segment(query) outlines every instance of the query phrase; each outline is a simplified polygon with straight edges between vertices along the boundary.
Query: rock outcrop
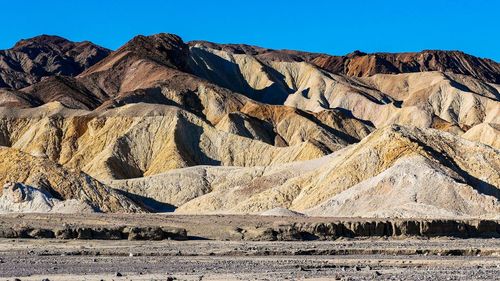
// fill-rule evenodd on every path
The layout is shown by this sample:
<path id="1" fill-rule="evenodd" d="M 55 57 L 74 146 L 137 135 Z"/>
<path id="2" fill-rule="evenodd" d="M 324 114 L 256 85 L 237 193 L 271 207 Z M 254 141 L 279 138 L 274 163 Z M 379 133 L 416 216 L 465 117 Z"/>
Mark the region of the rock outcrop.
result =
<path id="1" fill-rule="evenodd" d="M 469 140 L 474 141 L 480 142 L 491 146 L 495 148 L 500 150 L 500 123 L 482 123 L 475 126 L 470 129 L 464 134 L 461 136 Z"/>
<path id="2" fill-rule="evenodd" d="M 421 219 L 372 219 L 314 218 L 299 216 L 290 217 L 262 216 L 230 216 L 226 215 L 212 216 L 146 215 L 107 215 L 89 214 L 85 216 L 49 213 L 50 214 L 23 214 L 1 215 L 0 238 L 35 238 L 116 240 L 120 239 L 139 240 L 157 240 L 168 239 L 181 240 L 202 238 L 211 240 L 252 241 L 264 241 L 335 240 L 339 238 L 374 237 L 399 239 L 413 237 L 418 239 L 437 237 L 464 238 L 500 238 L 500 221 L 472 219 L 468 220 L 454 219 L 425 220 Z M 396 251 L 402 251 L 406 254 L 446 256 L 450 255 L 483 256 L 496 256 L 497 250 L 487 247 L 472 248 L 463 246 L 458 248 L 444 249 L 435 244 L 426 249 L 412 242 L 408 247 L 400 247 L 388 248 L 385 254 L 392 254 Z M 273 254 L 310 255 L 341 255 L 351 251 L 355 254 L 369 253 L 374 250 L 357 246 L 349 247 L 350 241 L 340 241 L 340 247 L 327 249 L 320 247 L 305 247 L 301 244 L 285 250 L 280 245 L 274 246 L 264 245 L 262 251 L 268 250 Z M 218 247 L 214 251 L 231 255 L 235 253 L 234 247 L 228 247 L 226 251 Z M 174 246 L 171 250 L 161 252 L 164 256 L 179 255 L 179 251 Z M 241 253 L 248 255 L 256 254 L 254 245 L 250 245 Z M 211 247 L 202 247 L 207 251 L 207 255 L 214 250 L 213 245 L 207 245 Z M 183 255 L 189 256 L 196 253 L 188 249 Z M 120 248 L 118 254 L 130 254 Z M 88 254 L 89 249 L 85 248 L 81 251 Z M 400 245 L 400 241 L 396 241 L 395 246 Z M 68 252 L 67 247 L 60 250 Z M 117 249 L 111 249 L 115 255 Z M 77 254 L 81 252 L 70 251 Z"/>
<path id="3" fill-rule="evenodd" d="M 3 186 L 8 183 L 21 183 L 24 185 L 14 185 L 13 188 L 2 189 L 2 196 L 4 191 L 8 191 L 4 199 L 15 204 L 5 207 L 9 210 L 24 212 L 35 212 L 47 207 L 54 203 L 54 198 L 63 201 L 57 206 L 60 211 L 65 209 L 70 211 L 71 206 L 68 206 L 76 202 L 67 200 L 77 200 L 91 206 L 93 210 L 103 212 L 143 212 L 144 210 L 126 197 L 82 172 L 76 172 L 68 170 L 45 158 L 37 157 L 24 153 L 12 148 L 0 147 L 0 185 Z M 28 200 L 31 195 L 35 196 L 35 200 Z"/>
<path id="4" fill-rule="evenodd" d="M 53 197 L 49 192 L 35 188 L 19 183 L 7 182 L 4 186 L 2 195 L 0 198 L 0 213 L 23 213 L 27 212 L 42 213 L 89 213 L 94 212 L 94 208 L 85 202 L 74 199 L 64 200 L 62 201 Z"/>

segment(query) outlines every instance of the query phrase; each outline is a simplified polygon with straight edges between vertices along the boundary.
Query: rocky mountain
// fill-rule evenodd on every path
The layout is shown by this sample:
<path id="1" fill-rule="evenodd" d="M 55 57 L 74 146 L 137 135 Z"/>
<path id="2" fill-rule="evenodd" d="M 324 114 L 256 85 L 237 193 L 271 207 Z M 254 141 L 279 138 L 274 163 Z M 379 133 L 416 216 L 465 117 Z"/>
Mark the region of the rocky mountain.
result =
<path id="1" fill-rule="evenodd" d="M 149 179 L 135 179 L 124 181 L 116 181 L 112 184 L 128 190 L 143 191 L 154 197 L 172 196 L 171 188 L 175 187 L 175 181 L 184 171 L 191 187 L 185 190 L 182 197 L 177 193 L 170 200 L 180 206 L 177 212 L 188 213 L 213 212 L 218 213 L 237 213 L 256 212 L 283 207 L 311 215 L 349 217 L 461 217 L 476 216 L 495 217 L 499 215 L 500 205 L 498 201 L 500 180 L 498 170 L 500 166 L 500 152 L 490 147 L 464 140 L 453 135 L 432 129 L 420 129 L 393 125 L 376 131 L 359 143 L 324 157 L 304 162 L 267 167 L 235 168 L 198 167 L 185 171 L 178 170 L 150 177 L 153 183 L 149 185 Z M 193 193 L 206 193 L 184 202 Z M 208 181 L 200 181 L 199 177 L 205 177 Z M 168 187 L 163 190 L 159 186 Z"/>
<path id="2" fill-rule="evenodd" d="M 40 81 L 45 77 L 57 75 L 71 76 L 75 76 L 107 56 L 111 51 L 87 41 L 81 42 L 73 42 L 57 36 L 42 35 L 30 39 L 22 40 L 17 43 L 10 49 L 0 51 L 0 87 L 18 89 L 22 88 Z"/>
<path id="3" fill-rule="evenodd" d="M 43 191 L 48 197 L 52 197 L 58 200 L 73 200 L 74 203 L 78 202 L 82 202 L 90 206 L 96 211 L 109 212 L 140 212 L 144 210 L 133 202 L 118 192 L 96 180 L 84 173 L 65 168 L 44 157 L 37 157 L 20 151 L 14 148 L 0 147 L 0 185 L 4 186 L 9 183 L 21 183 L 33 188 Z M 79 203 L 75 205 L 80 207 L 82 203 Z"/>
<path id="4" fill-rule="evenodd" d="M 500 84 L 500 64 L 492 60 L 479 58 L 457 51 L 424 50 L 426 51 L 411 53 L 380 53 L 368 54 L 358 51 L 352 53 L 342 57 L 323 55 L 317 56 L 311 60 L 312 63 L 328 71 L 335 73 L 342 73 L 350 76 L 361 77 L 371 76 L 375 74 L 391 74 L 436 71 L 467 75 L 487 82 Z"/>
<path id="5" fill-rule="evenodd" d="M 195 45 L 190 48 L 193 54 L 190 66 L 193 72 L 200 76 L 238 92 L 246 93 L 252 99 L 270 103 L 283 104 L 309 111 L 317 112 L 333 108 L 341 108 L 350 112 L 356 117 L 371 122 L 376 126 L 383 126 L 389 123 L 400 122 L 431 127 L 435 119 L 440 118 L 451 125 L 472 126 L 485 121 L 498 122 L 498 88 L 494 85 L 469 76 L 435 71 L 391 75 L 377 74 L 369 77 L 355 78 L 326 72 L 307 62 L 273 61 L 264 62 L 257 56 L 207 48 L 203 45 Z M 481 104 L 479 111 L 475 108 L 475 104 Z M 279 100 L 269 100 L 268 95 L 274 98 Z"/>
<path id="6" fill-rule="evenodd" d="M 206 48 L 233 54 L 244 54 L 253 56 L 264 62 L 272 61 L 295 62 L 307 62 L 317 66 L 331 73 L 340 74 L 357 77 L 365 77 L 377 74 L 392 74 L 437 71 L 444 72 L 467 75 L 486 82 L 500 84 L 500 64 L 492 60 L 475 57 L 459 51 L 426 50 L 419 52 L 395 53 L 365 53 L 358 50 L 344 56 L 334 56 L 326 54 L 311 53 L 289 50 L 275 50 L 240 44 L 219 44 L 203 41 L 193 41 L 188 43 L 191 46 L 202 46 Z"/>
<path id="7" fill-rule="evenodd" d="M 0 90 L 0 144 L 6 156 L 0 167 L 0 183 L 12 182 L 38 199 L 35 210 L 52 211 L 55 200 L 74 202 L 74 210 L 83 208 L 81 202 L 103 212 L 175 211 L 181 213 L 265 213 L 277 210 L 324 216 L 399 217 L 496 217 L 500 211 L 500 101 L 499 68 L 497 63 L 458 52 L 436 51 L 394 54 L 365 54 L 358 52 L 343 57 L 284 50 L 275 50 L 239 44 L 219 44 L 202 41 L 185 42 L 178 36 L 169 33 L 137 37 L 111 53 L 90 43 L 73 43 L 63 39 L 43 36 L 18 43 L 13 49 L 35 49 L 44 56 L 58 52 L 81 66 L 77 71 L 63 72 L 70 64 L 32 80 L 19 87 L 14 84 Z M 29 211 L 28 205 L 7 204 L 14 198 L 11 194 L 0 197 L 7 210 Z M 8 82 L 32 73 L 19 68 L 21 75 L 5 72 Z M 90 57 L 91 50 L 103 50 L 107 55 Z M 52 69 L 53 64 L 39 59 L 43 68 Z"/>

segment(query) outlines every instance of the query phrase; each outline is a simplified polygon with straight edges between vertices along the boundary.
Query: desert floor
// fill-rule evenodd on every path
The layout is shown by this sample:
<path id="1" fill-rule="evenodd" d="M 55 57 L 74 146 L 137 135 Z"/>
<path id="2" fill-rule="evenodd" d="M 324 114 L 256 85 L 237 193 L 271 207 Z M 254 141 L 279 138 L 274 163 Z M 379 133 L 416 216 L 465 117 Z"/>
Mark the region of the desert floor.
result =
<path id="1" fill-rule="evenodd" d="M 43 239 L 0 239 L 0 280 L 42 280 L 46 278 L 50 280 L 302 280 L 475 280 L 498 280 L 500 276 L 500 239 L 448 239 L 444 238 L 422 239 L 415 238 L 398 240 L 392 239 L 372 238 L 368 239 L 343 239 L 331 241 L 260 242 L 250 241 L 213 241 L 209 240 L 187 241 L 67 240 Z"/>
<path id="2" fill-rule="evenodd" d="M 20 226 L 52 229 L 61 226 L 86 226 L 94 229 L 119 225 L 180 227 L 187 230 L 189 240 L 180 241 L 168 240 L 126 240 L 40 239 L 0 238 L 0 280 L 101 280 L 322 280 L 500 280 L 500 238 L 476 238 L 464 239 L 445 237 L 376 237 L 340 238 L 330 241 L 247 241 L 236 229 L 258 229 L 292 223 L 316 223 L 331 219 L 302 217 L 296 218 L 249 216 L 191 216 L 157 215 L 85 215 L 10 214 L 0 216 L 0 226 L 4 228 Z M 269 236 L 259 235 L 252 238 L 265 239 Z"/>

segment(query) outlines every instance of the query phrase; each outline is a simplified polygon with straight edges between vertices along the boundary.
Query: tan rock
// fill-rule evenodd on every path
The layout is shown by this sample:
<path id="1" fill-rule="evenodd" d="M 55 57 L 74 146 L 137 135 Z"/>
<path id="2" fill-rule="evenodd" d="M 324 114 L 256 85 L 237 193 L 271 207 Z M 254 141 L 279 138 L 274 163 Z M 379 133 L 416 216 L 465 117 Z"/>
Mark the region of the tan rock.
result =
<path id="1" fill-rule="evenodd" d="M 192 200 L 171 201 L 181 213 L 255 213 L 279 207 L 289 208 L 300 212 L 316 206 L 329 206 L 327 202 L 338 202 L 332 205 L 337 209 L 319 207 L 310 211 L 313 215 L 339 216 L 371 216 L 406 217 L 410 216 L 439 217 L 461 216 L 466 217 L 491 216 L 498 213 L 500 206 L 498 199 L 500 182 L 498 171 L 500 158 L 498 150 L 431 129 L 426 130 L 397 126 L 393 126 L 375 132 L 359 143 L 319 159 L 288 164 L 249 168 L 195 168 L 201 173 L 189 174 L 190 194 L 206 194 L 202 196 L 187 196 Z M 155 175 L 155 190 L 162 190 L 161 186 L 169 186 L 179 181 L 170 174 Z M 139 192 L 141 186 L 148 190 L 146 183 L 151 179 L 135 179 L 135 191 Z M 177 179 L 182 178 L 183 170 L 176 170 Z M 114 182 L 113 186 L 127 185 L 120 182 Z M 154 191 L 146 195 L 155 198 Z M 182 183 L 177 190 L 182 194 Z"/>
<path id="2" fill-rule="evenodd" d="M 46 213 L 50 212 L 55 213 L 90 213 L 95 212 L 94 208 L 90 205 L 83 201 L 72 199 L 62 201 L 51 196 L 48 192 L 19 183 L 7 182 L 4 186 L 3 192 L 0 198 L 0 213 L 26 213 Z"/>
<path id="3" fill-rule="evenodd" d="M 500 149 L 500 123 L 482 123 L 473 127 L 466 132 L 462 137 L 472 141 L 480 142 L 491 146 L 497 149 Z"/>
<path id="4" fill-rule="evenodd" d="M 97 181 L 86 174 L 79 172 L 72 172 L 47 159 L 32 156 L 12 148 L 0 147 L 0 183 L 3 187 L 7 182 L 21 183 L 48 192 L 57 199 L 76 199 L 86 202 L 98 210 L 105 212 L 140 212 L 144 210 L 127 198 L 121 195 L 108 186 Z M 8 193 L 9 202 L 20 203 L 26 201 L 27 196 L 26 191 L 21 185 L 14 185 L 13 188 L 5 189 Z M 36 211 L 35 207 L 32 211 Z"/>

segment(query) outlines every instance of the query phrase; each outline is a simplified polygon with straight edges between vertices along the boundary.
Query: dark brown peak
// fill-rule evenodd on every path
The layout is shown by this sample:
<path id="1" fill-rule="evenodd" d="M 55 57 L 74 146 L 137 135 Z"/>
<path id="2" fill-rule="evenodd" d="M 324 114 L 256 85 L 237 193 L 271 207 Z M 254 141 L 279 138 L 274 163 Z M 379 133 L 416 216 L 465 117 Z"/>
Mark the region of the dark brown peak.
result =
<path id="1" fill-rule="evenodd" d="M 185 45 L 181 37 L 177 35 L 168 33 L 160 33 L 156 34 L 147 36 L 141 35 L 136 36 L 126 43 L 122 48 L 130 48 L 136 46 L 141 46 L 141 47 L 149 45 L 169 45 L 176 46 Z"/>
<path id="2" fill-rule="evenodd" d="M 359 50 L 356 50 L 352 52 L 346 55 L 346 56 L 350 58 L 360 56 L 364 56 L 368 54 Z"/>
<path id="3" fill-rule="evenodd" d="M 27 39 L 22 39 L 15 44 L 12 49 L 18 49 L 31 45 L 60 45 L 71 44 L 72 42 L 62 37 L 53 35 L 40 35 L 35 37 Z"/>
<path id="4" fill-rule="evenodd" d="M 462 51 L 458 50 L 424 50 L 420 52 L 415 54 L 427 55 L 441 58 L 460 59 L 462 58 L 471 61 L 479 62 L 480 61 L 485 61 L 496 64 L 499 64 L 494 61 L 490 59 L 477 57 L 466 53 Z"/>
<path id="5" fill-rule="evenodd" d="M 41 53 L 52 53 L 72 57 L 85 57 L 83 58 L 91 57 L 92 63 L 84 63 L 84 67 L 87 67 L 92 64 L 108 55 L 111 51 L 103 47 L 97 45 L 89 41 L 77 42 L 73 42 L 62 37 L 50 35 L 41 35 L 29 39 L 25 39 L 18 41 L 11 50 L 26 53 L 32 55 L 37 55 Z"/>
<path id="6" fill-rule="evenodd" d="M 400 57 L 409 58 L 416 58 L 420 56 L 430 56 L 443 57 L 441 58 L 448 57 L 464 57 L 482 60 L 492 61 L 488 59 L 481 58 L 471 55 L 459 50 L 439 50 L 427 49 L 422 51 L 414 52 L 399 52 L 395 53 L 389 52 L 362 53 L 362 55 L 374 56 L 392 58 L 402 58 Z M 345 55 L 348 56 L 350 55 Z"/>
<path id="7" fill-rule="evenodd" d="M 140 35 L 135 37 L 115 52 L 129 51 L 143 58 L 146 58 L 167 66 L 179 69 L 184 69 L 185 67 L 189 51 L 188 47 L 179 36 L 172 34 L 165 33 L 155 34 L 156 35 L 146 36 Z"/>
<path id="8" fill-rule="evenodd" d="M 57 75 L 75 76 L 104 58 L 111 52 L 109 50 L 93 44 L 87 41 L 81 42 L 73 42 L 59 36 L 41 35 L 36 37 L 19 41 L 12 49 L 0 51 L 0 55 L 7 62 L 0 67 L 0 87 L 5 87 L 17 89 L 23 88 L 39 81 L 48 76 Z"/>
<path id="9" fill-rule="evenodd" d="M 482 64 L 487 63 L 485 64 L 494 65 L 496 69 L 497 68 L 500 67 L 500 63 L 488 58 L 478 57 L 464 52 L 459 50 L 423 50 L 423 51 L 416 53 L 408 53 L 411 54 L 415 54 L 432 55 L 440 57 L 460 58 L 464 58 L 468 60 L 478 62 Z M 401 53 L 404 54 L 406 53 Z"/>
<path id="10" fill-rule="evenodd" d="M 315 57 L 310 60 L 311 63 L 319 67 L 332 73 L 344 73 L 345 71 L 345 65 L 344 65 L 347 59 L 348 59 L 347 56 L 336 56 L 324 55 L 320 55 L 316 57 Z"/>
<path id="11" fill-rule="evenodd" d="M 402 57 L 400 56 L 409 57 L 421 55 L 439 55 L 443 56 L 445 55 L 449 56 L 456 55 L 472 56 L 467 54 L 462 51 L 456 50 L 435 50 L 428 49 L 420 51 L 414 52 L 376 52 L 368 53 L 357 50 L 345 55 L 345 57 L 352 58 L 362 56 L 368 56 L 391 57 Z"/>

